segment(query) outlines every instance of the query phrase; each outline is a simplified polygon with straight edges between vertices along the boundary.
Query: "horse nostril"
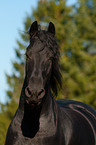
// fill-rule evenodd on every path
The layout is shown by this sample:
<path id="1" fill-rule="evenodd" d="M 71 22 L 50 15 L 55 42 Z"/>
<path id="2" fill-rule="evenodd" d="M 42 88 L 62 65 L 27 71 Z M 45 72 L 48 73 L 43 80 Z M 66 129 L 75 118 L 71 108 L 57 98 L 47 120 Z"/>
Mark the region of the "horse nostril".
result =
<path id="1" fill-rule="evenodd" d="M 31 97 L 31 92 L 28 86 L 27 88 L 26 86 L 25 93 L 27 97 Z"/>
<path id="2" fill-rule="evenodd" d="M 29 88 L 27 88 L 29 95 L 31 95 L 31 92 Z"/>
<path id="3" fill-rule="evenodd" d="M 38 94 L 38 98 L 40 99 L 41 98 L 45 95 L 45 90 L 43 89 L 41 89 Z"/>
<path id="4" fill-rule="evenodd" d="M 38 94 L 38 96 L 42 94 L 43 92 L 43 88 Z"/>

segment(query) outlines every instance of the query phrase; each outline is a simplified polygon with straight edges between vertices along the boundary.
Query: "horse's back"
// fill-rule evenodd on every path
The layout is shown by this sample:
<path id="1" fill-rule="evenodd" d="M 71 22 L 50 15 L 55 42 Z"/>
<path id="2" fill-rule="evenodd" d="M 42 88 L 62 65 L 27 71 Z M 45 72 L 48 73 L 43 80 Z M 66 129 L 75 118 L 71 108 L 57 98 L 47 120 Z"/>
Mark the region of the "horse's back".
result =
<path id="1" fill-rule="evenodd" d="M 60 108 L 64 109 L 64 110 L 67 114 L 67 110 L 69 110 L 69 112 L 73 111 L 78 113 L 84 116 L 90 120 L 92 120 L 94 123 L 96 127 L 96 110 L 94 109 L 90 106 L 86 104 L 79 101 L 76 101 L 68 99 L 58 99 L 57 101 L 57 105 L 58 104 Z"/>
<path id="2" fill-rule="evenodd" d="M 56 101 L 60 108 L 61 107 L 66 108 L 73 109 L 73 110 L 77 108 L 77 110 L 80 109 L 78 110 L 82 109 L 80 110 L 85 110 L 85 112 L 87 112 L 93 116 L 94 116 L 96 120 L 96 110 L 94 109 L 90 106 L 86 104 L 79 101 L 76 101 L 68 99 L 57 99 Z"/>
<path id="3" fill-rule="evenodd" d="M 69 142 L 73 143 L 72 145 L 76 143 L 79 145 L 79 144 L 82 145 L 80 144 L 95 145 L 96 143 L 96 110 L 91 107 L 88 105 L 84 103 L 77 101 L 66 99 L 59 99 L 58 98 L 57 103 L 59 106 L 63 117 L 63 113 L 66 114 L 67 118 L 66 121 L 66 128 L 70 128 L 68 129 L 71 130 L 70 137 L 71 135 Z M 67 121 L 69 121 L 69 119 L 71 123 L 69 124 L 71 127 L 71 129 L 68 125 Z M 64 119 L 65 121 L 65 116 Z M 76 141 L 77 139 L 77 143 Z"/>

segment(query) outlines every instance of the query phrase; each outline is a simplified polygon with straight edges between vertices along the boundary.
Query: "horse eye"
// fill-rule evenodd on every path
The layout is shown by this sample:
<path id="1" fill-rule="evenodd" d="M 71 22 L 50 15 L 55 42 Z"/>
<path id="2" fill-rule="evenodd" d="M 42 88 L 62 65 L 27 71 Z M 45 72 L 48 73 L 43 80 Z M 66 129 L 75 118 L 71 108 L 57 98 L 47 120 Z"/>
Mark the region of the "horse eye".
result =
<path id="1" fill-rule="evenodd" d="M 26 56 L 27 59 L 28 55 L 27 53 L 23 54 Z"/>
<path id="2" fill-rule="evenodd" d="M 33 59 L 26 53 L 25 55 L 27 59 Z"/>
<path id="3" fill-rule="evenodd" d="M 30 58 L 29 57 L 26 53 L 26 58 Z"/>

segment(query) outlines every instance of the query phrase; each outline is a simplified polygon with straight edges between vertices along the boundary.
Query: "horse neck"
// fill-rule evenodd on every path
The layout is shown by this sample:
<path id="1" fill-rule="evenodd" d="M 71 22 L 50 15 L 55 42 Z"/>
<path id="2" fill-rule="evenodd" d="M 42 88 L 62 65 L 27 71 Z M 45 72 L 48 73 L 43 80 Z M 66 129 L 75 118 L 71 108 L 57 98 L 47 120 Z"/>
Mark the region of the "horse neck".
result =
<path id="1" fill-rule="evenodd" d="M 39 121 L 40 121 L 40 128 L 44 130 L 47 130 L 45 129 L 47 126 L 52 127 L 53 127 L 53 130 L 55 130 L 57 125 L 58 119 L 58 106 L 50 91 L 50 89 L 48 95 L 49 96 L 47 96 L 45 101 L 42 107 L 42 108 Z"/>
<path id="2" fill-rule="evenodd" d="M 51 93 L 50 88 L 49 88 L 46 98 L 42 106 L 41 113 L 40 112 L 40 117 L 43 117 L 48 115 L 53 112 L 54 112 L 54 109 L 55 105 L 54 107 L 55 103 L 54 104 L 55 101 Z"/>

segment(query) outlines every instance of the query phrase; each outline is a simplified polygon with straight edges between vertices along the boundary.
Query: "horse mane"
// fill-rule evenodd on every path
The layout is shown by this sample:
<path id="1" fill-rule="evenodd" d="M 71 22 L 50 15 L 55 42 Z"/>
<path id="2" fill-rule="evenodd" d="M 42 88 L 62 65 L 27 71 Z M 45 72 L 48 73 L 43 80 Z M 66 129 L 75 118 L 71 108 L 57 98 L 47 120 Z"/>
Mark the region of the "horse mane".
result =
<path id="1" fill-rule="evenodd" d="M 53 54 L 52 63 L 52 69 L 50 81 L 50 88 L 51 88 L 54 95 L 57 96 L 58 92 L 58 90 L 61 86 L 62 88 L 62 82 L 61 80 L 62 76 L 60 70 L 59 58 L 60 56 L 59 47 L 56 41 L 56 38 L 50 33 L 44 30 L 40 30 L 35 33 L 36 34 L 30 35 L 31 36 L 30 40 L 30 42 L 32 38 L 34 40 L 35 37 L 38 37 L 41 42 L 45 43 L 47 47 L 51 52 Z"/>
<path id="2" fill-rule="evenodd" d="M 53 61 L 52 64 L 52 71 L 50 81 L 50 85 L 53 92 L 57 97 L 58 91 L 58 87 L 59 89 L 62 85 L 62 83 L 61 78 L 62 78 L 60 70 L 59 58 L 60 56 L 59 47 L 56 41 L 56 39 L 52 34 L 48 33 L 47 36 L 48 34 L 47 38 L 48 48 L 52 51 L 54 55 L 52 56 L 54 56 L 52 60 Z"/>

